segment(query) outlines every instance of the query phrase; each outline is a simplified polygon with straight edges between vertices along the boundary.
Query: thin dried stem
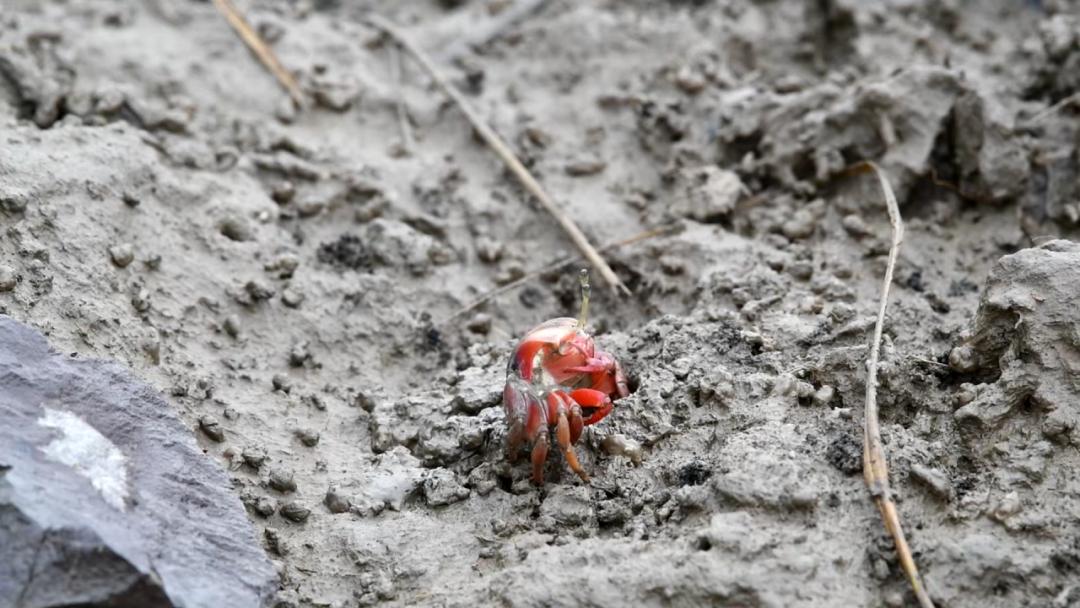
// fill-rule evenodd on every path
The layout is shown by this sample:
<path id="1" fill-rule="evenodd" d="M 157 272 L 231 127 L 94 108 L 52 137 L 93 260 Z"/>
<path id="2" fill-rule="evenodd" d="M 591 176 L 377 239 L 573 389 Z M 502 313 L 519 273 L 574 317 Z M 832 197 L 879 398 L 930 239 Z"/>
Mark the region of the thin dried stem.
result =
<path id="1" fill-rule="evenodd" d="M 549 0 L 518 0 L 509 7 L 503 10 L 497 17 L 486 22 L 479 23 L 469 31 L 456 36 L 452 44 L 448 46 L 444 52 L 445 60 L 453 60 L 463 55 L 470 49 L 480 47 L 499 37 L 508 29 L 529 16 L 539 11 Z"/>
<path id="2" fill-rule="evenodd" d="M 487 302 L 503 294 L 519 287 L 546 273 L 551 272 L 570 264 L 584 261 L 583 256 L 568 256 L 560 259 L 552 263 L 531 272 L 514 281 L 486 293 L 449 316 L 438 325 L 442 326 L 478 308 Z M 602 252 L 605 252 L 651 238 L 676 231 L 678 226 L 669 225 L 637 234 L 628 238 L 606 244 L 598 249 Z"/>
<path id="3" fill-rule="evenodd" d="M 281 63 L 271 48 L 251 26 L 240 12 L 230 0 L 213 0 L 215 6 L 225 18 L 243 41 L 248 46 L 261 62 L 275 77 L 289 95 L 293 102 L 298 108 L 303 106 L 303 95 L 296 81 L 291 74 Z"/>
<path id="4" fill-rule="evenodd" d="M 390 67 L 396 91 L 395 107 L 401 139 L 401 147 L 405 155 L 410 155 L 415 147 L 415 143 L 404 98 L 405 94 L 403 79 L 403 58 L 395 46 L 391 52 Z"/>
<path id="5" fill-rule="evenodd" d="M 867 368 L 863 445 L 864 480 L 882 516 L 885 527 L 893 539 L 900 562 L 912 589 L 922 608 L 933 608 L 933 603 L 926 592 L 902 528 L 899 515 L 890 490 L 887 465 L 879 424 L 877 400 L 877 374 L 881 341 L 890 288 L 900 247 L 903 240 L 904 228 L 895 195 L 885 175 L 877 165 L 867 162 L 857 167 L 862 170 L 871 170 L 877 177 L 884 196 L 892 229 L 892 239 L 873 336 Z"/>
<path id="6" fill-rule="evenodd" d="M 599 273 L 604 282 L 617 293 L 621 291 L 628 296 L 630 292 L 587 239 L 573 220 L 550 198 L 537 181 L 499 136 L 479 117 L 460 92 L 455 89 L 439 71 L 425 54 L 402 34 L 392 23 L 377 15 L 368 15 L 367 22 L 391 38 L 415 60 L 438 86 L 457 106 L 483 140 L 507 166 L 529 193 L 535 197 L 549 214 L 553 216 L 586 259 Z"/>
<path id="7" fill-rule="evenodd" d="M 1050 116 L 1070 105 L 1080 102 L 1080 93 L 1075 93 L 1062 99 L 1053 105 L 1035 115 L 1026 121 L 1025 126 L 1033 126 Z"/>

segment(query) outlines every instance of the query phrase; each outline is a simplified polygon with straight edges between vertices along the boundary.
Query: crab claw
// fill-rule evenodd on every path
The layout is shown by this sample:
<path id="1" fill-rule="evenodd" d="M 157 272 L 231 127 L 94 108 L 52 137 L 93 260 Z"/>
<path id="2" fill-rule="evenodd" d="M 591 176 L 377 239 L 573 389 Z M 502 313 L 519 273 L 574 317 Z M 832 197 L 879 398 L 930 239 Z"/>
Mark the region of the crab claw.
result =
<path id="1" fill-rule="evenodd" d="M 614 406 L 608 394 L 598 390 L 582 388 L 571 391 L 569 395 L 572 400 L 583 408 L 587 408 L 591 410 L 588 417 L 583 420 L 583 425 L 591 425 L 597 423 L 605 417 L 612 411 Z"/>

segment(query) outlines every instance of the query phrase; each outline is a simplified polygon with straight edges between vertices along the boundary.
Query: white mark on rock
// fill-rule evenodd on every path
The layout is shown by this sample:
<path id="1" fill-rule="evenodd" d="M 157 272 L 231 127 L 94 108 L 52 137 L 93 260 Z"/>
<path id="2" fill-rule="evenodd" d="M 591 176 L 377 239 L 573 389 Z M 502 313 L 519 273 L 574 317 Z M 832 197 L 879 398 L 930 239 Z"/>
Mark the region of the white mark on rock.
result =
<path id="1" fill-rule="evenodd" d="M 44 416 L 37 421 L 41 426 L 58 430 L 62 434 L 42 449 L 49 459 L 67 465 L 88 479 L 109 505 L 122 511 L 126 509 L 125 501 L 128 496 L 126 458 L 120 449 L 92 426 L 73 413 L 46 407 Z"/>

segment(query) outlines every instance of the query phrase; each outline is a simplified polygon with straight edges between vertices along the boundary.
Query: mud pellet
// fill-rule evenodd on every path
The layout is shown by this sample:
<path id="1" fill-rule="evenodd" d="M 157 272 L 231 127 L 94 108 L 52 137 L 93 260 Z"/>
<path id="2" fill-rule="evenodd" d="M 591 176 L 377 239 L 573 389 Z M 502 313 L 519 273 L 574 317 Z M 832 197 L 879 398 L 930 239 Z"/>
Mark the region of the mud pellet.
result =
<path id="1" fill-rule="evenodd" d="M 295 434 L 302 444 L 308 447 L 314 447 L 320 442 L 320 433 L 311 429 L 303 428 L 295 431 Z"/>
<path id="2" fill-rule="evenodd" d="M 120 268 L 126 268 L 134 259 L 134 247 L 129 243 L 122 243 L 109 248 L 108 253 L 113 264 Z"/>
<path id="3" fill-rule="evenodd" d="M 331 486 L 328 490 L 324 499 L 324 503 L 330 512 L 336 514 L 344 513 L 348 511 L 350 507 L 349 501 L 342 496 L 338 491 L 336 487 Z"/>
<path id="4" fill-rule="evenodd" d="M 307 520 L 310 515 L 311 510 L 295 502 L 291 502 L 282 506 L 279 512 L 284 518 L 297 523 L 302 523 Z"/>
<path id="5" fill-rule="evenodd" d="M 199 418 L 199 426 L 201 430 L 207 437 L 216 442 L 223 442 L 225 438 L 224 430 L 215 417 L 209 415 L 205 415 Z"/>
<path id="6" fill-rule="evenodd" d="M 270 487 L 280 492 L 285 493 L 296 492 L 297 486 L 292 472 L 279 469 L 275 469 L 270 472 L 268 483 Z"/>

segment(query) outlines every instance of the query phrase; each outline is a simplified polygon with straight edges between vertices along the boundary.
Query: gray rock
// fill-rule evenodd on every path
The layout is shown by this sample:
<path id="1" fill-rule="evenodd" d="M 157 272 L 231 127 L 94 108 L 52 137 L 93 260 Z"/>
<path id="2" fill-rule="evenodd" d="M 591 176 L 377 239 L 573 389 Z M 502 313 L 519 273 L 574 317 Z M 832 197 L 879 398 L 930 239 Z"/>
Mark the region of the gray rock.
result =
<path id="1" fill-rule="evenodd" d="M 741 197 L 745 195 L 746 189 L 738 176 L 733 172 L 720 169 L 714 166 L 704 166 L 684 170 L 679 177 L 685 187 L 673 204 L 673 212 L 680 216 L 706 223 L 720 221 L 730 215 Z"/>
<path id="2" fill-rule="evenodd" d="M 920 482 L 934 494 L 947 501 L 952 499 L 953 495 L 953 490 L 951 482 L 943 471 L 922 465 L 916 464 L 912 466 L 910 471 L 912 478 Z"/>
<path id="3" fill-rule="evenodd" d="M 134 259 L 134 251 L 133 246 L 129 243 L 122 243 L 109 248 L 108 252 L 113 263 L 120 268 L 126 268 Z"/>
<path id="4" fill-rule="evenodd" d="M 984 381 L 996 380 L 982 387 L 975 398 L 955 412 L 956 420 L 979 428 L 996 427 L 1030 400 L 1045 417 L 1044 433 L 1056 441 L 1080 442 L 1080 409 L 1074 375 L 1074 358 L 1080 340 L 1075 329 L 1075 307 L 1080 298 L 1080 244 L 1056 240 L 1001 258 L 992 269 L 968 337 L 955 347 L 950 356 L 950 365 Z"/>
<path id="5" fill-rule="evenodd" d="M 85 605 L 214 607 L 267 605 L 276 588 L 276 573 L 260 547 L 226 473 L 203 456 L 190 432 L 156 391 L 135 379 L 127 370 L 112 362 L 73 360 L 51 352 L 43 335 L 4 316 L 0 318 L 0 499 L 0 605 L 49 606 Z"/>
<path id="6" fill-rule="evenodd" d="M 430 506 L 444 506 L 464 500 L 469 496 L 470 490 L 460 484 L 452 471 L 440 468 L 431 471 L 425 478 L 423 482 L 423 491 L 426 502 Z"/>
<path id="7" fill-rule="evenodd" d="M 489 407 L 500 405 L 505 384 L 505 379 L 504 375 L 488 369 L 473 367 L 461 372 L 456 386 L 457 392 L 452 401 L 454 411 L 471 415 L 475 415 Z"/>

